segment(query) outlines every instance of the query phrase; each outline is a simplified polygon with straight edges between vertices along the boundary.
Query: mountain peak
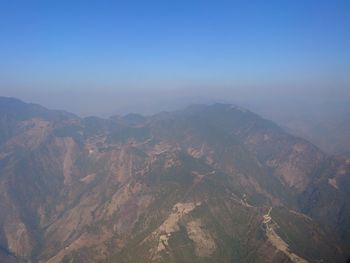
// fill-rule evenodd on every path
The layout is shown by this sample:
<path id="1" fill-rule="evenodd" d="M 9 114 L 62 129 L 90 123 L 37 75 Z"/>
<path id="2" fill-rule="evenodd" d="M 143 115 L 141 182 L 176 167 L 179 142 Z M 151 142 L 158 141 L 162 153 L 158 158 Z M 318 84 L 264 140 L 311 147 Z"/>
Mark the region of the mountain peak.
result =
<path id="1" fill-rule="evenodd" d="M 300 262 L 340 262 L 349 256 L 350 238 L 350 190 L 350 164 L 345 160 L 327 156 L 307 141 L 291 136 L 274 124 L 251 112 L 229 104 L 193 105 L 180 111 L 157 114 L 149 117 L 134 114 L 108 119 L 94 117 L 61 119 L 56 116 L 62 113 L 12 99 L 0 99 L 1 116 L 0 123 L 0 209 L 7 212 L 0 215 L 0 262 L 24 261 L 41 262 L 201 262 Z"/>
<path id="2" fill-rule="evenodd" d="M 28 119 L 36 117 L 44 118 L 45 119 L 58 118 L 71 117 L 75 117 L 75 115 L 67 112 L 56 110 L 50 110 L 45 108 L 38 104 L 28 103 L 22 101 L 16 98 L 8 97 L 0 97 L 0 114 L 12 117 L 18 119 Z"/>

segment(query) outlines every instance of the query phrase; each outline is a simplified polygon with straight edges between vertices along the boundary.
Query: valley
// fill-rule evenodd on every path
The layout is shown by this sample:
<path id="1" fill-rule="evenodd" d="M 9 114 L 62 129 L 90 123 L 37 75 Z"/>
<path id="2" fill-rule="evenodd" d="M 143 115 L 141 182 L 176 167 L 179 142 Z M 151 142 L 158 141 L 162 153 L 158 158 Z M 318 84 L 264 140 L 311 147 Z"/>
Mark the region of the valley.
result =
<path id="1" fill-rule="evenodd" d="M 301 262 L 344 262 L 350 255 L 350 162 L 345 158 L 327 155 L 306 140 L 290 135 L 274 123 L 251 112 L 226 104 L 194 105 L 179 111 L 161 113 L 150 116 L 126 115 L 104 119 L 96 117 L 81 118 L 66 112 L 48 110 L 40 106 L 8 98 L 0 98 L 0 209 L 7 212 L 0 214 L 0 262 L 22 262 L 58 263 L 73 262 Z"/>

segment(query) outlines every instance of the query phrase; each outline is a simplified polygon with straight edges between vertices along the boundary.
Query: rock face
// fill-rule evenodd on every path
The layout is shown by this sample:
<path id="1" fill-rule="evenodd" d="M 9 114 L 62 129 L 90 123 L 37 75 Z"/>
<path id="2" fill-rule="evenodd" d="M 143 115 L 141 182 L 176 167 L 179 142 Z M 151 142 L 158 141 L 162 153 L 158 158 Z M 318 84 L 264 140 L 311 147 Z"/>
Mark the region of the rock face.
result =
<path id="1" fill-rule="evenodd" d="M 69 113 L 47 110 L 37 105 L 29 104 L 13 99 L 0 98 L 0 212 L 0 262 L 233 262 L 344 262 L 350 254 L 350 160 L 328 156 L 306 141 L 289 135 L 274 124 L 248 111 L 221 104 L 209 106 L 193 106 L 181 111 L 159 114 L 149 117 L 134 115 L 101 119 L 95 117 L 79 118 Z"/>

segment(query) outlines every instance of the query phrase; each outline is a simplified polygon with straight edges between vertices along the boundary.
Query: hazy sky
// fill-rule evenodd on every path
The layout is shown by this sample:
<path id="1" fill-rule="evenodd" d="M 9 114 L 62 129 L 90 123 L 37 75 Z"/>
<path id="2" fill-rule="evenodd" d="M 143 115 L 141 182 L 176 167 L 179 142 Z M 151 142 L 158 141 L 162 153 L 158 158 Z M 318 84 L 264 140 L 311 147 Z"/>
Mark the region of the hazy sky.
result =
<path id="1" fill-rule="evenodd" d="M 50 107 L 63 108 L 83 114 L 108 114 L 120 110 L 127 105 L 151 105 L 154 98 L 165 104 L 170 103 L 172 96 L 178 101 L 225 100 L 227 95 L 245 97 L 270 93 L 279 96 L 290 93 L 328 96 L 334 90 L 347 90 L 350 86 L 350 0 L 311 1 L 305 0 L 218 1 L 195 0 L 125 1 L 54 0 L 34 1 L 0 0 L 0 95 L 13 96 L 43 104 Z"/>

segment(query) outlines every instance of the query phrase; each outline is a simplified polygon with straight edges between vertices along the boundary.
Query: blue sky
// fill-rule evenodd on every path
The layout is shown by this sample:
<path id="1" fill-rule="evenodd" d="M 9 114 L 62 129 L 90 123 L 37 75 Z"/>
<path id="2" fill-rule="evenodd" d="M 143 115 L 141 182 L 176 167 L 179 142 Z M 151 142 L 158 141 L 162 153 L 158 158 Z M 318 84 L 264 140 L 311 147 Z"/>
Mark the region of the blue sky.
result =
<path id="1" fill-rule="evenodd" d="M 134 1 L 92 1 L 64 0 L 36 1 L 0 0 L 0 90 L 2 95 L 20 96 L 24 94 L 55 93 L 71 90 L 78 92 L 100 90 L 147 89 L 156 87 L 160 89 L 196 87 L 223 87 L 232 88 L 252 86 L 264 88 L 274 86 L 283 91 L 287 87 L 314 87 L 325 86 L 333 88 L 338 86 L 349 87 L 350 81 L 350 1 L 299 0 L 223 1 L 190 0 Z"/>
<path id="2" fill-rule="evenodd" d="M 19 79 L 33 83 L 46 83 L 48 88 L 68 83 L 72 86 L 87 83 L 118 85 L 130 81 L 142 86 L 142 81 L 193 81 L 215 83 L 220 81 L 224 83 L 265 82 L 279 80 L 287 81 L 297 78 L 317 81 L 328 76 L 339 75 L 344 76 L 349 73 L 350 49 L 350 1 L 263 1 L 122 1 L 31 1 L 1 0 L 0 5 L 0 61 L 1 77 L 11 82 Z"/>

